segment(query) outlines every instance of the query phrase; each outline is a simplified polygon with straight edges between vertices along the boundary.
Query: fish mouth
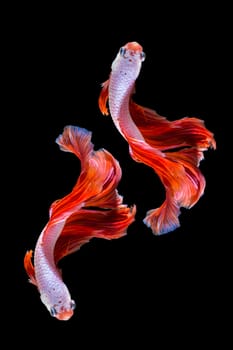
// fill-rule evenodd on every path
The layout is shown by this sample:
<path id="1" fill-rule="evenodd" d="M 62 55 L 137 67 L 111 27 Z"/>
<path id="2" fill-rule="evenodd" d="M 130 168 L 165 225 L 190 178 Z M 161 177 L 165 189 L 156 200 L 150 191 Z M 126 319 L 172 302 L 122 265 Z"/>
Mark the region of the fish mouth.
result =
<path id="1" fill-rule="evenodd" d="M 72 317 L 74 312 L 72 311 L 74 310 L 67 310 L 57 313 L 55 317 L 59 320 L 63 320 L 64 321 L 68 320 Z"/>

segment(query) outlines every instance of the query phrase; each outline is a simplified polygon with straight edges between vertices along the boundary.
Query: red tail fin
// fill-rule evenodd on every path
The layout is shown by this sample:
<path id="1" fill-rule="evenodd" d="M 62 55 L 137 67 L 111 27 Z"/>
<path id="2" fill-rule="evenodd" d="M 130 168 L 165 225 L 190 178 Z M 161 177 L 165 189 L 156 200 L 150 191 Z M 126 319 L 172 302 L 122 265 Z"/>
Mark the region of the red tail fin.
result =
<path id="1" fill-rule="evenodd" d="M 160 178 L 166 190 L 166 199 L 162 206 L 156 209 L 150 210 L 147 214 L 144 223 L 151 227 L 155 234 L 162 234 L 173 230 L 179 226 L 178 215 L 179 217 L 181 207 L 189 208 L 197 202 L 203 193 L 205 188 L 205 180 L 199 168 L 200 161 L 204 158 L 203 151 L 211 147 L 216 148 L 216 144 L 212 133 L 205 128 L 203 121 L 196 118 L 185 118 L 172 122 L 151 110 L 140 106 L 130 101 L 130 112 L 133 120 L 145 139 L 145 143 L 132 138 L 127 139 L 129 143 L 132 157 L 136 160 L 144 163 L 153 168 Z"/>

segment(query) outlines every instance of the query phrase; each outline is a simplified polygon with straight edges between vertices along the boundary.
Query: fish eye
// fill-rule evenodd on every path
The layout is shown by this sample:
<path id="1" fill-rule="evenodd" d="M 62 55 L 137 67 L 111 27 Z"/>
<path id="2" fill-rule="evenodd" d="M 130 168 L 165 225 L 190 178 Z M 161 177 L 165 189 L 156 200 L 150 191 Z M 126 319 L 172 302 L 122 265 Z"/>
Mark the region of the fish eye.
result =
<path id="1" fill-rule="evenodd" d="M 126 48 L 122 47 L 121 47 L 119 52 L 122 57 L 123 55 L 123 58 L 126 52 Z"/>
<path id="2" fill-rule="evenodd" d="M 146 54 L 142 51 L 140 54 L 141 61 L 144 61 L 146 57 Z"/>
<path id="3" fill-rule="evenodd" d="M 73 311 L 76 307 L 76 304 L 74 300 L 71 300 L 70 305 L 70 306 Z"/>
<path id="4" fill-rule="evenodd" d="M 55 308 L 56 307 L 51 307 L 50 312 L 51 316 L 55 317 L 57 313 L 57 312 Z"/>

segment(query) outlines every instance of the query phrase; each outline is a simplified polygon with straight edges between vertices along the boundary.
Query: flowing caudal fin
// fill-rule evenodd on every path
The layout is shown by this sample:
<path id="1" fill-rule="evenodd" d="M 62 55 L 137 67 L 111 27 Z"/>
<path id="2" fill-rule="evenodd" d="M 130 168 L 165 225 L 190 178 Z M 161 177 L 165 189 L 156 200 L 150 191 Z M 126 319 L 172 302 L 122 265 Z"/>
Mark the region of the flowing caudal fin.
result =
<path id="1" fill-rule="evenodd" d="M 84 128 L 77 127 L 77 126 L 68 125 L 64 129 L 62 134 L 57 137 L 56 142 L 59 146 L 62 151 L 74 153 L 80 160 L 81 162 L 88 159 L 89 156 L 93 150 L 93 145 L 91 141 L 92 133 Z"/>
<path id="2" fill-rule="evenodd" d="M 160 178 L 166 190 L 166 200 L 159 208 L 148 211 L 143 223 L 150 227 L 155 234 L 162 234 L 173 230 L 180 226 L 178 218 L 181 207 L 190 208 L 197 202 L 204 192 L 205 186 L 205 179 L 199 168 L 200 161 L 204 158 L 203 151 L 211 147 L 216 149 L 216 144 L 213 135 L 209 130 L 205 128 L 203 121 L 196 118 L 185 118 L 172 122 L 169 121 L 152 110 L 142 107 L 131 102 L 130 107 L 131 117 L 144 137 L 145 143 L 132 138 L 127 139 L 129 143 L 132 157 L 136 160 L 144 163 L 153 168 Z"/>
<path id="3" fill-rule="evenodd" d="M 159 208 L 148 211 L 144 220 L 145 224 L 150 227 L 155 234 L 163 234 L 172 231 L 180 226 L 179 220 L 180 210 L 181 207 L 187 208 L 191 208 L 200 198 L 203 195 L 205 187 L 205 179 L 200 170 L 190 161 L 193 157 L 193 162 L 194 164 L 198 163 L 201 155 L 197 150 L 188 149 L 188 150 L 176 154 L 171 153 L 170 160 L 173 159 L 171 163 L 169 162 L 169 171 L 166 177 L 160 176 L 163 183 L 166 189 L 166 198 L 163 204 Z M 179 161 L 182 167 L 177 169 L 176 170 L 176 165 Z M 160 174 L 156 167 L 153 167 L 156 172 Z M 169 161 L 168 157 L 163 160 L 165 161 Z M 179 174 L 175 175 L 177 170 Z"/>
<path id="4" fill-rule="evenodd" d="M 83 128 L 72 126 L 66 126 L 62 134 L 56 139 L 56 143 L 59 145 L 61 150 L 74 153 L 81 161 L 81 172 L 73 189 L 68 195 L 63 198 L 53 202 L 50 208 L 50 217 L 53 216 L 53 217 L 62 215 L 66 212 L 70 211 L 71 213 L 78 208 L 82 207 L 87 200 L 94 199 L 96 195 L 100 193 L 103 189 L 107 176 L 110 176 L 111 170 L 111 166 L 109 169 L 109 163 L 105 158 L 100 156 L 101 151 L 95 152 L 91 140 L 92 133 Z"/>
<path id="5" fill-rule="evenodd" d="M 94 151 L 91 141 L 90 134 L 84 129 L 67 126 L 57 140 L 62 150 L 67 150 L 74 153 L 82 159 L 81 168 L 81 173 L 71 193 L 58 201 L 55 201 L 52 205 L 50 221 L 49 225 L 61 217 L 67 216 L 66 222 L 56 243 L 54 255 L 57 263 L 63 257 L 79 249 L 85 243 L 94 237 L 110 239 L 118 238 L 125 234 L 128 227 L 134 220 L 136 211 L 135 207 L 130 208 L 123 204 L 123 197 L 118 194 L 117 187 L 122 175 L 119 163 L 109 152 L 104 149 Z"/>
<path id="6" fill-rule="evenodd" d="M 177 205 L 173 198 L 169 196 L 169 193 L 166 194 L 166 199 L 160 207 L 156 209 L 152 209 L 147 212 L 146 215 L 145 219 L 143 221 L 147 226 L 151 228 L 154 234 L 159 235 L 171 232 L 180 226 L 180 223 L 178 218 L 180 214 L 180 209 L 179 205 Z"/>

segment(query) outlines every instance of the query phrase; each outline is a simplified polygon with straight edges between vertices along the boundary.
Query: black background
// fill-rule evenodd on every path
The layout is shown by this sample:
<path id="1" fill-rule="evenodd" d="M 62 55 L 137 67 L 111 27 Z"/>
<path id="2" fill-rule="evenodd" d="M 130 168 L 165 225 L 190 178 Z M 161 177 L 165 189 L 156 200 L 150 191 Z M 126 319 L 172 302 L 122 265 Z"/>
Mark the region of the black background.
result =
<path id="1" fill-rule="evenodd" d="M 89 12 L 57 5 L 52 8 L 15 8 L 8 13 L 9 20 L 5 28 L 7 47 L 7 80 L 4 91 L 11 96 L 8 107 L 10 125 L 7 134 L 13 149 L 7 163 L 11 165 L 10 205 L 7 235 L 11 238 L 6 251 L 10 252 L 5 270 L 8 274 L 7 293 L 7 313 L 9 317 L 5 323 L 9 329 L 21 329 L 18 343 L 27 344 L 30 337 L 45 344 L 48 339 L 56 347 L 63 341 L 70 347 L 74 346 L 81 349 L 97 348 L 106 344 L 110 350 L 117 344 L 119 349 L 134 342 L 146 350 L 148 341 L 154 349 L 160 341 L 186 345 L 223 339 L 222 329 L 228 309 L 229 277 L 227 273 L 230 259 L 228 242 L 227 207 L 225 199 L 227 188 L 226 167 L 227 161 L 224 128 L 227 122 L 224 102 L 227 98 L 223 81 L 228 57 L 226 36 L 228 31 L 227 10 L 212 8 L 205 9 L 200 6 L 156 8 L 142 6 L 136 11 L 127 13 L 124 8 L 112 3 L 103 13 L 100 7 L 96 12 L 90 3 Z M 69 192 L 75 183 L 80 170 L 79 160 L 73 155 L 61 152 L 54 140 L 68 124 L 82 126 L 93 132 L 92 140 L 96 149 L 103 147 L 110 151 L 120 162 L 123 174 L 118 190 L 124 196 L 124 203 L 137 205 L 136 221 L 130 226 L 126 237 L 111 241 L 94 239 L 74 254 L 65 258 L 61 262 L 63 277 L 77 305 L 74 316 L 68 322 L 61 322 L 51 317 L 41 302 L 36 288 L 29 284 L 23 266 L 23 258 L 26 250 L 34 248 L 40 233 L 48 220 L 48 210 L 51 203 Z M 207 182 L 205 194 L 191 210 L 182 209 L 180 217 L 181 227 L 172 233 L 157 238 L 142 222 L 146 211 L 160 205 L 164 198 L 164 189 L 157 176 L 152 170 L 130 159 L 127 144 L 115 128 L 110 117 L 101 116 L 97 103 L 102 83 L 108 78 L 112 61 L 120 47 L 129 41 L 138 41 L 144 48 L 146 58 L 136 85 L 135 102 L 154 109 L 171 120 L 193 115 L 204 120 L 206 127 L 215 134 L 217 150 L 208 150 L 200 166 Z"/>

